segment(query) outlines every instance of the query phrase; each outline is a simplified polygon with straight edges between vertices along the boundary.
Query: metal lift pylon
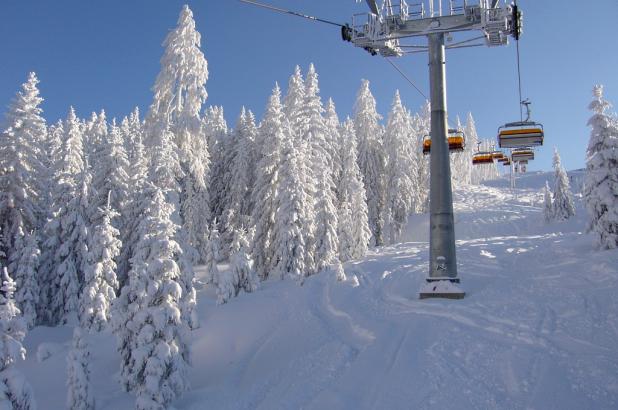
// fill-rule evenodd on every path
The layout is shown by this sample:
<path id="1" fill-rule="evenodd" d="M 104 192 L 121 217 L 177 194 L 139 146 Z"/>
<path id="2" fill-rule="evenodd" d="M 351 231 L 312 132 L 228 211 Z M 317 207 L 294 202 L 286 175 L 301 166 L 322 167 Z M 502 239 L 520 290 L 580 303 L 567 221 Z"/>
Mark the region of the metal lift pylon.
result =
<path id="1" fill-rule="evenodd" d="M 444 32 L 428 34 L 428 43 L 430 87 L 431 121 L 430 131 L 432 143 L 432 148 L 430 154 L 430 250 L 429 273 L 426 283 L 421 289 L 419 295 L 421 299 L 430 298 L 441 298 L 462 299 L 466 294 L 455 284 L 459 282 L 456 257 L 454 221 L 449 153 L 447 142 L 447 119 L 445 57 Z"/>

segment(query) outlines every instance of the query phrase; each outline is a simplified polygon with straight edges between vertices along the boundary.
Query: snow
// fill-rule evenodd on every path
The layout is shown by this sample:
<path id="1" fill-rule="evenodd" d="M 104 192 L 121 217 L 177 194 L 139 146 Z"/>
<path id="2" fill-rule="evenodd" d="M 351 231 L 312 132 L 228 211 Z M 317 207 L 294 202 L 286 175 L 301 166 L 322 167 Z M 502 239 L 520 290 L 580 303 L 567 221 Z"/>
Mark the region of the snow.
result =
<path id="1" fill-rule="evenodd" d="M 188 373 L 192 389 L 173 404 L 176 409 L 404 409 L 474 409 L 497 408 L 520 409 L 618 409 L 618 354 L 615 344 L 618 332 L 618 250 L 597 251 L 593 235 L 584 233 L 587 221 L 577 183 L 573 185 L 577 215 L 566 221 L 543 222 L 543 188 L 552 173 L 532 173 L 517 178 L 515 191 L 511 192 L 505 179 L 454 190 L 460 286 L 466 293 L 464 300 L 418 299 L 418 292 L 424 283 L 428 268 L 428 215 L 412 215 L 399 244 L 373 249 L 362 259 L 344 263 L 347 280 L 339 283 L 334 274 L 319 274 L 306 278 L 301 287 L 297 281 L 268 280 L 254 293 L 241 295 L 218 307 L 215 292 L 209 285 L 198 288 L 198 312 L 202 326 L 192 332 L 192 366 Z M 24 343 L 29 355 L 15 366 L 31 384 L 41 408 L 65 408 L 66 355 L 70 347 L 72 329 L 68 326 L 38 327 L 29 332 Z M 123 391 L 115 378 L 120 367 L 113 336 L 108 331 L 88 336 L 92 352 L 91 381 L 98 409 L 134 409 L 134 398 Z M 44 342 L 52 355 L 46 361 L 37 362 L 37 347 Z M 198 282 L 206 282 L 206 268 L 196 267 Z M 578 179 L 582 172 L 571 172 L 569 177 Z"/>

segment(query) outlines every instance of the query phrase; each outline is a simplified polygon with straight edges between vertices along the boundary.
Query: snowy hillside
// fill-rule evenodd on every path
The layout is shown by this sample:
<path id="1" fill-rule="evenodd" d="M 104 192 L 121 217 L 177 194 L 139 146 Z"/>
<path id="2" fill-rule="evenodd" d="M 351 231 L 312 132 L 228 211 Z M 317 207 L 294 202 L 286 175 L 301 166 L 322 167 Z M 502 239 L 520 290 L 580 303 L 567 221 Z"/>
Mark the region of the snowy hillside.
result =
<path id="1" fill-rule="evenodd" d="M 345 284 L 320 274 L 307 278 L 302 287 L 292 281 L 268 280 L 257 293 L 245 294 L 218 307 L 213 289 L 197 289 L 201 328 L 192 332 L 193 366 L 190 371 L 191 391 L 174 404 L 179 409 L 470 409 L 614 409 L 618 407 L 618 355 L 615 346 L 618 335 L 618 252 L 594 250 L 592 237 L 583 233 L 586 216 L 577 197 L 577 216 L 568 222 L 543 223 L 541 186 L 553 175 L 538 173 L 518 178 L 517 185 L 524 187 L 511 192 L 505 179 L 455 191 L 459 270 L 467 294 L 465 300 L 419 300 L 417 294 L 427 272 L 427 217 L 411 217 L 404 243 L 373 250 L 365 259 L 344 264 L 348 280 Z M 41 409 L 65 408 L 66 355 L 70 347 L 72 328 L 62 326 L 54 328 L 35 327 L 26 337 L 27 361 L 18 365 L 33 386 Z M 119 362 L 111 332 L 91 336 L 93 383 L 98 409 L 132 409 L 135 398 L 123 392 L 114 378 Z M 37 351 L 52 355 L 39 364 Z"/>

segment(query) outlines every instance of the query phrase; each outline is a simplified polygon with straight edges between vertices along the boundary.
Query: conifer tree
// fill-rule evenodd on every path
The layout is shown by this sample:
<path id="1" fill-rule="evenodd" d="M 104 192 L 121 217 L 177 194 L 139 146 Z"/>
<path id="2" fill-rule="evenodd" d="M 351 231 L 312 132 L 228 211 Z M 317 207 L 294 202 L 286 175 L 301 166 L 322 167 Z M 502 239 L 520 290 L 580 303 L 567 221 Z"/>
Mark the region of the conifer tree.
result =
<path id="1" fill-rule="evenodd" d="M 42 110 L 39 106 L 43 100 L 39 95 L 38 80 L 35 73 L 31 72 L 26 83 L 22 84 L 22 90 L 17 93 L 9 107 L 5 120 L 6 128 L 0 130 L 0 226 L 3 232 L 4 239 L 2 251 L 7 259 L 15 261 L 9 267 L 10 273 L 14 276 L 25 244 L 23 238 L 24 234 L 40 227 L 44 219 L 41 208 L 44 197 L 42 184 L 45 174 L 45 169 L 42 162 L 47 131 L 45 121 L 41 116 Z M 7 266 L 7 260 L 2 258 L 0 264 Z"/>
<path id="2" fill-rule="evenodd" d="M 97 222 L 96 217 L 102 215 L 97 211 L 101 208 L 105 207 L 109 200 L 110 206 L 122 215 L 128 202 L 130 188 L 129 187 L 130 179 L 128 173 L 130 167 L 121 128 L 116 125 L 116 123 L 113 119 L 108 135 L 102 136 L 103 140 L 99 142 L 100 145 L 96 152 L 97 156 L 93 165 L 98 164 L 93 170 L 93 185 L 96 192 L 96 197 L 91 199 L 91 214 L 94 218 L 93 222 Z M 114 226 L 118 229 L 124 231 L 124 220 L 118 219 L 114 221 Z"/>
<path id="3" fill-rule="evenodd" d="M 235 292 L 236 297 L 241 289 L 249 293 L 256 291 L 259 286 L 259 280 L 254 269 L 254 264 L 248 252 L 249 244 L 244 229 L 242 228 L 235 232 L 235 236 L 232 245 L 230 261 L 230 269 L 234 278 Z"/>
<path id="4" fill-rule="evenodd" d="M 606 112 L 612 106 L 603 96 L 603 86 L 598 85 L 593 88 L 593 100 L 588 107 L 594 113 L 587 123 L 591 128 L 591 133 L 587 150 L 585 183 L 584 184 L 584 196 L 590 220 L 588 228 L 596 237 L 598 246 L 602 249 L 613 249 L 618 247 L 618 125 L 616 120 Z"/>
<path id="5" fill-rule="evenodd" d="M 553 199 L 553 208 L 554 206 L 553 214 L 554 218 L 560 220 L 565 220 L 575 215 L 575 208 L 573 200 L 573 196 L 570 187 L 568 176 L 561 164 L 561 160 L 557 148 L 554 149 L 553 164 L 555 173 L 555 177 Z"/>
<path id="6" fill-rule="evenodd" d="M 21 317 L 21 313 L 15 303 L 13 297 L 15 290 L 15 284 L 5 267 L 0 273 L 0 288 L 0 404 L 5 405 L 7 409 L 36 410 L 36 404 L 32 389 L 29 384 L 13 366 L 17 361 L 25 359 L 26 351 L 22 344 L 26 331 L 26 326 Z"/>
<path id="7" fill-rule="evenodd" d="M 228 246 L 232 243 L 235 231 L 248 224 L 248 219 L 252 209 L 252 191 L 254 183 L 255 163 L 255 141 L 257 130 L 253 115 L 250 111 L 246 112 L 243 106 L 234 133 L 232 148 L 233 152 L 229 185 L 226 202 L 227 208 L 224 213 L 223 220 L 224 229 L 222 233 Z"/>
<path id="8" fill-rule="evenodd" d="M 411 140 L 407 113 L 401 102 L 398 90 L 395 95 L 385 132 L 384 142 L 387 148 L 388 164 L 386 176 L 387 184 L 386 202 L 387 230 L 389 243 L 397 242 L 412 210 L 414 198 L 417 188 L 413 179 L 415 170 L 413 159 L 415 155 Z"/>
<path id="9" fill-rule="evenodd" d="M 544 197 L 544 205 L 543 214 L 545 222 L 548 223 L 554 219 L 554 206 L 552 200 L 552 194 L 548 183 L 546 180 L 545 186 L 543 191 Z"/>
<path id="10" fill-rule="evenodd" d="M 176 210 L 182 218 L 181 222 L 182 230 L 179 234 L 180 244 L 191 259 L 197 258 L 194 250 L 200 246 L 200 242 L 206 234 L 208 215 L 208 205 L 207 178 L 210 166 L 210 158 L 200 113 L 207 96 L 205 85 L 208 78 L 207 62 L 200 48 L 202 35 L 196 30 L 192 12 L 186 4 L 181 11 L 176 28 L 168 34 L 163 44 L 165 50 L 161 62 L 161 70 L 153 87 L 154 97 L 146 121 L 147 146 L 156 148 L 158 136 L 169 131 L 173 145 L 177 148 L 181 169 L 174 176 L 177 180 L 176 195 L 178 195 L 178 206 Z"/>
<path id="11" fill-rule="evenodd" d="M 129 261 L 133 254 L 133 248 L 139 239 L 137 226 L 138 226 L 141 212 L 140 193 L 145 185 L 148 171 L 148 160 L 143 143 L 143 128 L 139 116 L 139 110 L 136 108 L 129 118 L 128 122 L 123 128 L 125 143 L 129 148 L 127 152 L 129 160 L 129 185 L 132 189 L 128 196 L 123 215 L 121 215 L 123 220 L 124 232 L 120 233 L 120 239 L 122 243 L 122 247 L 118 259 L 116 271 L 119 289 L 123 287 L 128 278 L 128 272 L 130 268 Z"/>
<path id="12" fill-rule="evenodd" d="M 290 131 L 289 124 L 284 116 L 279 86 L 276 84 L 268 103 L 262 123 L 259 129 L 257 147 L 260 151 L 259 153 L 260 159 L 256 168 L 256 184 L 253 192 L 255 205 L 252 214 L 252 224 L 255 228 L 255 234 L 253 240 L 251 253 L 254 257 L 256 273 L 263 280 L 268 277 L 275 263 L 274 254 L 274 240 L 275 216 L 277 209 L 278 198 L 277 191 L 280 181 L 280 170 L 282 158 L 282 145 L 285 139 L 290 137 Z"/>
<path id="13" fill-rule="evenodd" d="M 224 117 L 223 107 L 216 107 L 209 107 L 203 119 L 203 124 L 208 144 L 212 164 L 210 177 L 209 192 L 211 218 L 220 220 L 227 205 L 226 200 L 226 189 L 229 185 L 232 140 L 229 135 L 228 131 L 228 127 Z"/>
<path id="14" fill-rule="evenodd" d="M 121 243 L 118 239 L 119 232 L 112 224 L 112 219 L 118 215 L 109 204 L 99 210 L 100 216 L 96 219 L 101 220 L 96 227 L 93 234 L 90 238 L 87 263 L 84 275 L 84 285 L 80 300 L 80 320 L 83 327 L 88 330 L 101 331 L 110 320 L 111 305 L 116 298 L 116 293 L 119 287 L 117 279 L 115 258 L 120 254 Z"/>
<path id="15" fill-rule="evenodd" d="M 348 118 L 344 123 L 341 131 L 342 141 L 340 155 L 342 159 L 342 173 L 338 188 L 340 206 L 338 210 L 339 259 L 344 262 L 348 260 L 361 258 L 366 254 L 371 235 L 368 223 L 368 213 L 365 192 L 360 171 L 357 160 L 357 147 L 353 121 Z"/>
<path id="16" fill-rule="evenodd" d="M 336 110 L 335 103 L 330 97 L 326 105 L 325 122 L 327 129 L 326 148 L 328 151 L 328 157 L 329 163 L 328 168 L 331 172 L 333 184 L 333 188 L 335 195 L 335 207 L 339 207 L 338 198 L 339 200 L 337 189 L 341 178 L 342 168 L 342 162 L 340 154 L 341 150 L 341 134 L 340 130 L 341 126 Z"/>
<path id="17" fill-rule="evenodd" d="M 217 262 L 217 258 L 220 248 L 220 244 L 219 240 L 218 231 L 216 227 L 216 221 L 214 221 L 209 232 L 208 239 L 206 243 L 206 248 L 205 263 L 207 275 L 206 280 L 207 283 L 216 285 L 215 281 L 218 276 L 219 272 Z"/>
<path id="18" fill-rule="evenodd" d="M 273 235 L 274 263 L 272 275 L 282 279 L 290 277 L 302 281 L 307 271 L 306 261 L 310 258 L 307 251 L 307 211 L 309 200 L 303 188 L 303 181 L 299 171 L 299 153 L 292 141 L 288 136 L 283 143 L 282 152 L 282 160 L 279 173 L 280 181 L 277 193 L 278 197 L 275 215 L 275 223 Z"/>
<path id="19" fill-rule="evenodd" d="M 383 132 L 379 122 L 381 116 L 377 113 L 375 100 L 369 89 L 369 81 L 363 80 L 354 105 L 354 122 L 356 134 L 358 141 L 358 161 L 366 190 L 369 216 L 369 224 L 372 234 L 372 245 L 379 246 L 383 245 L 384 241 L 385 182 L 385 156 L 382 139 Z"/>
<path id="20" fill-rule="evenodd" d="M 72 347 L 67 356 L 67 371 L 68 375 L 67 380 L 68 391 L 67 398 L 67 408 L 70 410 L 95 410 L 95 402 L 90 381 L 90 348 L 87 341 L 80 328 L 76 327 L 73 332 Z"/>
<path id="21" fill-rule="evenodd" d="M 425 213 L 429 211 L 429 204 L 430 164 L 428 155 L 423 155 L 422 148 L 424 137 L 430 135 L 431 111 L 430 102 L 427 100 L 422 106 L 420 112 L 414 115 L 410 121 L 413 133 L 416 137 L 416 146 L 414 150 L 416 154 L 416 185 L 418 188 L 414 201 L 415 213 Z"/>
<path id="22" fill-rule="evenodd" d="M 32 328 L 36 322 L 37 316 L 37 306 L 39 302 L 39 297 L 40 291 L 37 273 L 38 273 L 40 253 L 38 242 L 38 238 L 36 232 L 21 234 L 17 237 L 20 239 L 16 242 L 16 246 L 22 250 L 20 257 L 13 262 L 16 266 L 13 267 L 17 289 L 15 296 L 15 300 L 23 316 L 24 322 L 28 328 Z"/>
<path id="23" fill-rule="evenodd" d="M 42 299 L 50 304 L 47 307 L 49 324 L 66 323 L 69 315 L 77 310 L 80 283 L 83 279 L 83 271 L 87 253 L 88 227 L 88 215 L 91 180 L 83 156 L 82 127 L 74 112 L 71 108 L 64 127 L 66 135 L 62 150 L 62 159 L 56 172 L 56 191 L 54 195 L 57 208 L 54 212 L 54 218 L 48 222 L 47 234 L 57 236 L 48 243 L 56 246 L 53 252 L 53 268 L 43 290 L 48 295 Z"/>
<path id="24" fill-rule="evenodd" d="M 162 190 L 157 186 L 148 183 L 143 199 L 144 212 L 138 228 L 141 234 L 132 259 L 128 285 L 122 291 L 118 305 L 119 313 L 113 320 L 121 355 L 121 375 L 124 388 L 137 394 L 136 409 L 164 409 L 188 387 L 186 375 L 189 358 L 189 348 L 186 340 L 188 327 L 181 317 L 181 309 L 183 288 L 180 283 L 181 275 L 178 260 L 182 250 L 174 238 L 179 227 L 172 220 L 173 206 L 168 203 Z"/>

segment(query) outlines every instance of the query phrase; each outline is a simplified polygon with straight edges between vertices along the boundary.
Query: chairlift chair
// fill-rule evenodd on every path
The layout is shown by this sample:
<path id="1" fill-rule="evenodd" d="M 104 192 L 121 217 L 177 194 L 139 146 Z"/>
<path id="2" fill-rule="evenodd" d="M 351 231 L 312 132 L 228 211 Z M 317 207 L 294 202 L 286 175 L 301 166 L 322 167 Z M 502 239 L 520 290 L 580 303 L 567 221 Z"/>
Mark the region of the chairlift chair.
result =
<path id="1" fill-rule="evenodd" d="M 456 129 L 449 129 L 447 138 L 448 144 L 449 152 L 460 152 L 464 151 L 465 147 L 465 137 L 464 132 Z M 431 148 L 431 139 L 429 135 L 426 135 L 423 140 L 423 155 L 429 155 Z"/>
<path id="2" fill-rule="evenodd" d="M 544 136 L 544 132 L 542 124 L 534 122 L 530 120 L 530 109 L 529 105 L 532 104 L 527 100 L 521 101 L 521 104 L 526 106 L 527 116 L 525 121 L 513 122 L 506 124 L 498 128 L 498 139 L 499 147 L 509 149 L 516 148 L 540 146 L 543 145 Z"/>
<path id="3" fill-rule="evenodd" d="M 534 160 L 534 152 L 533 150 L 528 148 L 523 148 L 525 149 L 514 149 L 512 152 L 511 157 L 514 162 L 529 161 Z"/>
<path id="4" fill-rule="evenodd" d="M 473 165 L 489 164 L 493 164 L 494 160 L 491 152 L 478 152 L 473 155 L 472 160 Z"/>

